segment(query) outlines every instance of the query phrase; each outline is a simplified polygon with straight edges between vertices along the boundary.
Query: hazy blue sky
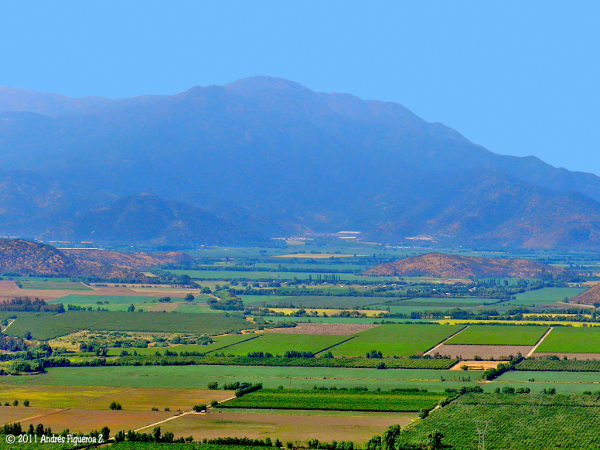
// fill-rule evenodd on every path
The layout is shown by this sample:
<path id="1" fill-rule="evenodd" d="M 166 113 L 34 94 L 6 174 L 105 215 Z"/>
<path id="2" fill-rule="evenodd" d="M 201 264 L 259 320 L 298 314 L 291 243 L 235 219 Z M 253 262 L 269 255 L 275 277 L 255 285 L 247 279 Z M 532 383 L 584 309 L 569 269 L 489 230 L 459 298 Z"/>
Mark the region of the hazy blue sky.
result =
<path id="1" fill-rule="evenodd" d="M 600 28 L 600 1 L 360 1 L 208 1 L 0 1 L 0 84 L 75 96 L 98 95 L 110 97 L 176 93 L 197 85 L 222 84 L 251 75 L 273 75 L 297 81 L 314 90 L 326 92 L 347 92 L 361 97 L 401 103 L 428 121 L 440 121 L 458 130 L 468 138 L 499 154 L 536 155 L 553 165 L 600 174 L 599 90 Z"/>

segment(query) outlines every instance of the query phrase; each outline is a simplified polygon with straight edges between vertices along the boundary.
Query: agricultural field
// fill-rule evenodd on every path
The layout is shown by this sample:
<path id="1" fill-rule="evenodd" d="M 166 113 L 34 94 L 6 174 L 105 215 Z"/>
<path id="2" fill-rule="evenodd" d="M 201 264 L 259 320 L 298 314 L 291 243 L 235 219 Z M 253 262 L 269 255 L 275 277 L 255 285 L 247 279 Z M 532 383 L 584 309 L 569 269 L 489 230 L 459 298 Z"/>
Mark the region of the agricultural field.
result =
<path id="1" fill-rule="evenodd" d="M 383 432 L 387 427 L 398 424 L 407 425 L 418 416 L 414 413 L 384 413 L 317 411 L 282 411 L 238 410 L 216 409 L 207 414 L 183 416 L 161 425 L 161 429 L 166 432 L 173 432 L 176 437 L 193 436 L 196 441 L 206 438 L 210 439 L 225 436 L 263 439 L 268 435 L 274 442 L 277 438 L 284 443 L 293 442 L 297 445 L 311 439 L 317 439 L 323 442 L 342 441 L 351 441 L 359 445 L 365 444 L 370 438 Z M 239 445 L 228 449 L 225 445 L 210 450 L 247 450 Z M 169 446 L 163 450 L 177 450 L 178 446 Z M 127 447 L 128 450 L 138 449 L 138 447 Z M 196 450 L 205 450 L 203 446 Z M 121 449 L 117 445 L 114 449 Z"/>
<path id="2" fill-rule="evenodd" d="M 68 311 L 62 314 L 54 315 L 50 313 L 16 312 L 0 312 L 0 320 L 10 316 L 17 316 L 15 322 L 8 328 L 7 333 L 16 336 L 21 336 L 30 331 L 34 339 L 50 339 L 83 330 L 132 331 L 192 333 L 215 335 L 238 330 L 256 328 L 255 324 L 240 318 L 216 314 L 152 313 L 140 312 L 127 313 L 119 312 L 80 311 Z"/>
<path id="3" fill-rule="evenodd" d="M 285 367 L 241 366 L 106 366 L 94 367 L 48 368 L 46 374 L 39 376 L 15 377 L 0 377 L 0 389 L 8 389 L 19 388 L 25 391 L 35 386 L 52 391 L 57 386 L 76 386 L 93 389 L 99 386 L 111 388 L 132 388 L 205 389 L 210 382 L 218 382 L 220 386 L 226 383 L 237 382 L 262 383 L 265 388 L 276 389 L 281 385 L 286 389 L 310 389 L 316 386 L 353 388 L 359 386 L 373 390 L 377 389 L 386 390 L 417 387 L 434 392 L 442 392 L 447 388 L 457 388 L 467 385 L 473 385 L 481 379 L 482 373 L 447 370 L 397 369 L 382 370 L 374 369 Z"/>
<path id="4" fill-rule="evenodd" d="M 220 404 L 218 408 L 285 409 L 312 410 L 370 411 L 387 412 L 417 412 L 424 408 L 431 409 L 439 402 L 447 398 L 447 394 L 428 392 L 410 392 L 396 393 L 383 391 L 379 392 L 342 391 L 298 390 L 291 391 L 262 389 L 262 390 L 248 394 Z"/>
<path id="5" fill-rule="evenodd" d="M 251 297 L 250 302 L 252 306 L 278 308 L 331 309 L 360 309 L 364 307 L 378 304 L 382 301 L 382 297 L 365 297 L 321 296 L 298 296 L 294 297 L 276 296 L 242 296 L 245 303 L 247 297 Z M 375 309 L 385 309 L 385 307 L 376 307 Z M 262 300 L 257 299 L 256 297 L 262 297 Z"/>
<path id="6" fill-rule="evenodd" d="M 459 345 L 443 344 L 428 353 L 433 354 L 437 353 L 449 357 L 470 360 L 474 359 L 495 360 L 508 360 L 512 356 L 516 357 L 520 354 L 524 356 L 528 355 L 534 346 L 489 345 Z"/>
<path id="7" fill-rule="evenodd" d="M 600 360 L 597 359 L 593 360 L 572 359 L 566 360 L 562 359 L 552 359 L 528 358 L 516 365 L 516 370 L 525 371 L 562 372 L 600 372 Z"/>
<path id="8" fill-rule="evenodd" d="M 511 305 L 534 306 L 555 304 L 558 302 L 563 302 L 567 299 L 569 299 L 578 295 L 586 290 L 586 288 L 567 287 L 563 288 L 558 288 L 551 287 L 524 292 L 516 295 L 516 299 L 506 303 Z"/>
<path id="9" fill-rule="evenodd" d="M 349 311 L 346 309 L 323 309 L 303 308 L 308 317 L 313 317 L 318 316 L 327 317 L 331 316 L 338 317 L 342 314 Z M 385 316 L 386 312 L 385 310 L 355 309 L 355 313 L 369 317 L 377 318 L 381 318 Z M 298 312 L 298 308 L 269 308 L 273 313 L 280 314 L 287 316 L 295 317 Z"/>
<path id="10" fill-rule="evenodd" d="M 356 338 L 331 349 L 334 356 L 363 356 L 372 350 L 380 351 L 384 356 L 409 356 L 425 352 L 461 329 L 461 326 L 450 326 L 407 324 L 405 325 L 383 325 L 355 334 Z"/>
<path id="11" fill-rule="evenodd" d="M 223 314 L 223 311 L 212 309 L 205 304 L 199 303 L 179 303 L 173 312 L 180 313 L 186 313 L 199 314 L 197 313 L 206 314 Z"/>
<path id="12" fill-rule="evenodd" d="M 30 402 L 30 407 L 67 409 L 68 408 L 102 410 L 108 409 L 111 401 L 118 401 L 125 411 L 149 411 L 154 408 L 190 411 L 195 404 L 208 404 L 213 400 L 221 401 L 232 397 L 232 391 L 199 389 L 155 388 L 131 388 L 96 386 L 56 386 L 36 385 L 30 386 L 1 383 L 0 401 L 3 403 L 18 400 L 21 406 L 26 399 Z"/>
<path id="13" fill-rule="evenodd" d="M 484 305 L 486 303 L 495 303 L 494 299 L 490 299 L 473 297 L 447 298 L 425 298 L 422 297 L 418 298 L 414 298 L 403 300 L 396 300 L 388 301 L 382 304 L 393 306 L 423 306 L 446 307 L 471 307 Z"/>
<path id="14" fill-rule="evenodd" d="M 108 302 L 107 305 L 126 305 L 142 303 L 149 303 L 156 302 L 159 297 L 149 296 L 120 296 L 98 295 L 90 295 L 71 294 L 50 301 L 47 303 L 62 303 L 65 305 L 69 304 L 91 306 L 100 306 L 105 307 L 104 302 Z"/>
<path id="15" fill-rule="evenodd" d="M 599 401 L 581 393 L 599 391 L 600 361 L 580 361 L 594 354 L 600 358 L 600 331 L 573 320 L 574 328 L 556 327 L 534 354 L 576 355 L 578 360 L 528 359 L 491 381 L 484 381 L 483 368 L 494 366 L 509 355 L 528 354 L 552 322 L 520 320 L 521 325 L 535 322 L 543 326 L 513 326 L 516 322 L 489 321 L 494 327 L 474 319 L 410 319 L 412 312 L 443 311 L 459 308 L 474 314 L 494 309 L 503 314 L 514 306 L 525 305 L 533 315 L 572 306 L 558 304 L 582 292 L 583 288 L 545 287 L 516 295 L 516 290 L 551 285 L 567 285 L 559 280 L 475 280 L 422 277 L 362 277 L 360 272 L 377 264 L 428 249 L 396 249 L 342 242 L 335 245 L 307 241 L 291 248 L 282 241 L 269 248 L 205 248 L 189 253 L 198 259 L 153 270 L 156 280 L 171 273 L 189 275 L 213 292 L 230 283 L 250 312 L 210 310 L 198 286 L 117 284 L 100 282 L 92 289 L 67 279 L 19 278 L 29 289 L 20 289 L 3 280 L 0 296 L 33 295 L 49 302 L 112 310 L 108 312 L 72 311 L 62 314 L 0 311 L 0 321 L 17 316 L 5 333 L 20 337 L 29 331 L 34 339 L 49 339 L 53 349 L 65 348 L 71 364 L 107 364 L 98 366 L 48 367 L 43 374 L 0 377 L 0 403 L 29 400 L 31 407 L 0 407 L 0 421 L 20 420 L 26 426 L 40 422 L 56 431 L 66 428 L 84 433 L 108 425 L 112 431 L 134 429 L 151 433 L 156 423 L 177 437 L 193 436 L 196 440 L 229 436 L 278 439 L 305 448 L 307 439 L 316 438 L 323 442 L 350 440 L 360 446 L 392 424 L 406 426 L 401 435 L 406 441 L 423 443 L 431 430 L 441 431 L 455 450 L 478 448 L 474 420 L 491 420 L 486 448 L 521 448 L 508 442 L 508 437 L 531 448 L 575 448 L 589 437 L 568 428 L 581 417 L 586 427 L 598 427 Z M 422 408 L 430 409 L 462 387 L 481 387 L 486 394 L 462 396 L 420 421 L 416 415 Z M 222 386 L 233 382 L 262 383 L 265 389 L 237 398 Z M 316 358 L 247 358 L 248 353 L 260 351 L 278 355 L 291 351 L 318 353 Z M 403 314 L 407 317 L 322 317 L 343 310 Z M 264 307 L 277 311 L 317 311 L 320 317 L 271 316 L 258 309 Z M 209 404 L 213 400 L 226 402 L 202 415 L 189 412 L 194 404 Z M 510 387 L 531 389 L 531 394 L 497 395 L 494 390 Z M 427 351 L 464 359 L 406 358 Z M 205 357 L 162 356 L 166 351 L 207 353 Z M 298 327 L 269 328 L 270 321 L 298 322 Z M 206 450 L 250 450 L 243 447 L 200 446 Z M 144 447 L 139 443 L 123 443 L 113 448 L 127 450 Z M 203 333 L 213 337 L 213 344 L 194 344 Z M 108 406 L 114 399 L 122 404 L 123 411 L 110 411 Z M 558 392 L 552 399 L 537 394 L 552 388 Z M 471 369 L 460 368 L 476 356 L 495 361 L 471 361 Z M 364 359 L 371 350 L 383 353 L 383 358 Z M 13 371 L 13 361 L 1 361 L 0 368 Z M 196 296 L 193 302 L 182 301 L 188 291 Z M 124 312 L 132 304 L 145 312 Z M 123 351 L 140 356 L 118 358 Z M 320 359 L 330 351 L 335 358 Z M 170 295 L 171 302 L 156 301 Z M 517 300 L 498 302 L 515 295 Z M 106 361 L 100 356 L 108 347 Z M 405 390 L 392 395 L 392 388 Z"/>
<path id="16" fill-rule="evenodd" d="M 439 432 L 443 434 L 443 442 L 457 450 L 476 449 L 478 441 L 478 429 L 485 429 L 485 449 L 526 449 L 531 450 L 555 448 L 578 449 L 600 447 L 600 437 L 597 432 L 600 427 L 600 403 L 587 396 L 575 395 L 503 394 L 467 394 L 454 401 L 410 427 L 400 435 L 400 441 L 407 443 L 418 444 L 425 441 L 430 432 Z"/>
<path id="17" fill-rule="evenodd" d="M 140 428 L 150 424 L 172 418 L 177 413 L 165 411 L 129 411 L 125 410 L 119 411 L 112 411 L 107 407 L 101 410 L 77 409 L 75 408 L 56 411 L 44 416 L 32 418 L 20 422 L 25 431 L 31 423 L 34 427 L 38 424 L 41 423 L 57 432 L 67 429 L 75 433 L 79 432 L 88 435 L 91 430 L 98 430 L 107 425 L 111 430 L 132 429 Z M 53 446 L 43 445 L 37 448 L 53 448 Z"/>
<path id="18" fill-rule="evenodd" d="M 295 327 L 281 328 L 276 328 L 268 330 L 270 332 L 280 334 L 297 334 L 320 335 L 329 335 L 348 336 L 379 326 L 374 324 L 344 323 L 333 323 L 329 324 L 315 323 L 302 323 L 297 323 Z"/>
<path id="19" fill-rule="evenodd" d="M 568 372 L 546 371 L 519 370 L 506 372 L 495 380 L 499 382 L 516 383 L 527 383 L 533 380 L 538 383 L 570 383 L 574 384 L 585 383 L 595 383 L 596 387 L 589 390 L 600 391 L 600 380 L 597 372 Z M 596 366 L 599 365 L 597 361 Z"/>
<path id="20" fill-rule="evenodd" d="M 324 335 L 276 334 L 275 333 L 262 334 L 256 339 L 241 343 L 226 349 L 225 353 L 229 354 L 245 356 L 252 352 L 267 352 L 273 355 L 282 355 L 287 351 L 292 351 L 311 352 L 315 354 L 338 344 L 350 338 L 346 336 Z"/>
<path id="21" fill-rule="evenodd" d="M 373 276 L 361 276 L 352 274 L 332 272 L 325 273 L 295 272 L 271 272 L 220 270 L 169 270 L 169 272 L 175 275 L 187 275 L 191 278 L 197 280 L 259 280 L 272 281 L 293 280 L 296 278 L 302 280 L 308 280 L 309 278 L 315 281 L 319 279 L 328 280 L 333 274 L 341 281 L 345 282 L 358 281 L 369 281 L 392 282 L 398 279 L 395 277 Z"/>
<path id="22" fill-rule="evenodd" d="M 497 345 L 520 346 L 531 346 L 535 345 L 548 329 L 548 327 L 538 326 L 523 326 L 519 325 L 511 326 L 499 326 L 471 325 L 445 343 L 449 345 Z"/>
<path id="23" fill-rule="evenodd" d="M 19 283 L 22 285 L 22 289 L 41 290 L 67 290 L 80 291 L 93 290 L 89 287 L 80 282 L 67 280 L 68 279 L 59 279 L 45 278 L 39 279 L 31 278 L 29 279 L 19 279 Z"/>
<path id="24" fill-rule="evenodd" d="M 600 353 L 600 327 L 582 327 L 578 328 L 572 327 L 554 327 L 553 329 L 536 350 L 535 355 L 546 353 L 554 354 L 575 353 Z"/>
<path id="25" fill-rule="evenodd" d="M 355 262 L 348 262 L 340 261 L 339 257 L 333 263 L 331 260 L 323 261 L 318 260 L 308 261 L 304 258 L 304 262 L 296 262 L 291 258 L 287 259 L 285 261 L 279 260 L 278 262 L 268 263 L 258 263 L 253 266 L 257 269 L 267 269 L 281 271 L 291 270 L 292 271 L 297 270 L 306 271 L 315 270 L 319 271 L 325 269 L 329 271 L 350 271 L 359 272 L 365 270 L 365 265 L 359 264 Z M 354 258 L 350 258 L 350 260 L 357 261 Z M 298 260 L 302 261 L 303 259 Z"/>
<path id="26" fill-rule="evenodd" d="M 213 343 L 204 345 L 194 344 L 171 345 L 167 348 L 163 347 L 133 348 L 113 348 L 108 350 L 108 356 L 119 356 L 123 350 L 131 354 L 135 351 L 139 355 L 147 355 L 164 354 L 166 350 L 179 353 L 186 352 L 195 352 L 209 354 L 218 351 L 227 351 L 231 346 L 260 337 L 260 335 L 252 334 L 241 334 L 237 335 L 228 335 L 213 337 Z"/>

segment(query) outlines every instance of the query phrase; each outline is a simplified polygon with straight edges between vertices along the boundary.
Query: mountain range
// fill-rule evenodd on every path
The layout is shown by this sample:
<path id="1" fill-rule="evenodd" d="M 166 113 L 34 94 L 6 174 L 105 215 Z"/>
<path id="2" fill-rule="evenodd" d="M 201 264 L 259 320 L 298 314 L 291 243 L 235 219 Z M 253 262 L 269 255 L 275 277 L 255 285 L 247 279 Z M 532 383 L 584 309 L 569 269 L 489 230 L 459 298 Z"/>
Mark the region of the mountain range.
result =
<path id="1" fill-rule="evenodd" d="M 600 248 L 600 178 L 595 175 L 555 168 L 534 157 L 523 158 L 494 154 L 440 123 L 428 123 L 397 103 L 363 100 L 348 94 L 317 93 L 292 81 L 269 77 L 251 77 L 222 86 L 196 87 L 177 95 L 147 96 L 119 99 L 92 97 L 77 99 L 7 87 L 0 88 L 0 234 L 101 242 L 126 241 L 163 244 L 187 242 L 217 244 L 265 242 L 272 237 L 313 232 L 333 232 L 345 229 L 361 231 L 365 239 L 389 243 L 406 243 L 408 238 L 420 236 L 445 244 L 507 248 Z"/>

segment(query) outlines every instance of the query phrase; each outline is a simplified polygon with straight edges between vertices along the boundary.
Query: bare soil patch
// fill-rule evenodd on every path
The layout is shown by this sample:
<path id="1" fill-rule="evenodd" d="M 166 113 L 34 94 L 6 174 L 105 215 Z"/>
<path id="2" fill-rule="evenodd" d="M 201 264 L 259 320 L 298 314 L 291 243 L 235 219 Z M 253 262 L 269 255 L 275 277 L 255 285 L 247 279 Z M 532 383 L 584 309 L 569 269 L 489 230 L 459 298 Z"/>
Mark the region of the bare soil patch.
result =
<path id="1" fill-rule="evenodd" d="M 172 411 L 179 411 L 186 412 L 191 411 L 194 405 L 199 404 L 210 404 L 212 400 L 223 401 L 233 397 L 233 391 L 198 389 L 192 389 L 134 388 L 121 392 L 113 398 L 107 397 L 96 399 L 83 404 L 77 405 L 78 408 L 100 410 L 107 409 L 112 400 L 118 401 L 126 411 L 149 411 L 154 407 L 164 410 L 164 408 L 168 408 Z"/>
<path id="2" fill-rule="evenodd" d="M 2 406 L 0 409 L 0 425 L 19 422 L 25 419 L 37 417 L 45 415 L 51 412 L 58 411 L 54 409 L 43 408 L 25 407 L 8 407 Z"/>
<path id="3" fill-rule="evenodd" d="M 111 434 L 115 433 L 119 430 L 126 430 L 134 429 L 172 417 L 176 413 L 161 411 L 113 411 L 108 409 L 104 410 L 92 410 L 74 409 L 60 410 L 31 420 L 21 421 L 23 428 L 28 429 L 30 422 L 35 427 L 38 423 L 42 423 L 46 427 L 50 426 L 54 432 L 59 432 L 65 429 L 68 429 L 73 432 L 81 432 L 86 434 L 95 429 L 100 430 L 103 426 L 107 426 L 112 430 Z"/>
<path id="4" fill-rule="evenodd" d="M 561 358 L 567 357 L 568 359 L 587 360 L 600 360 L 600 353 L 535 353 L 531 356 L 537 357 L 556 356 Z"/>
<path id="5" fill-rule="evenodd" d="M 378 326 L 377 324 L 355 324 L 333 323 L 298 323 L 297 327 L 289 328 L 280 328 L 268 330 L 266 332 L 285 334 L 325 335 L 351 335 Z"/>
<path id="6" fill-rule="evenodd" d="M 453 345 L 443 344 L 436 349 L 436 353 L 453 357 L 459 357 L 463 359 L 472 360 L 477 356 L 485 360 L 488 359 L 509 359 L 508 356 L 520 353 L 526 356 L 533 347 L 534 346 L 519 346 L 497 345 Z"/>
<path id="7" fill-rule="evenodd" d="M 509 361 L 460 361 L 449 370 L 463 370 L 462 367 L 467 366 L 469 370 L 486 370 L 492 368 L 496 368 L 499 364 L 503 363 L 507 363 Z"/>
<path id="8" fill-rule="evenodd" d="M 17 291 L 20 289 L 18 287 L 13 280 L 1 280 L 0 283 L 0 293 L 10 292 Z"/>
<path id="9" fill-rule="evenodd" d="M 303 413 L 293 411 L 282 413 L 224 412 L 211 410 L 208 414 L 192 415 L 187 415 L 161 425 L 161 429 L 172 432 L 178 437 L 193 436 L 195 440 L 228 436 L 235 437 L 263 438 L 269 435 L 273 440 L 279 438 L 282 442 L 293 441 L 305 441 L 315 437 L 321 441 L 353 441 L 361 444 L 369 440 L 372 436 L 380 434 L 388 427 L 397 424 L 404 426 L 416 418 L 415 414 L 364 414 L 346 415 Z"/>

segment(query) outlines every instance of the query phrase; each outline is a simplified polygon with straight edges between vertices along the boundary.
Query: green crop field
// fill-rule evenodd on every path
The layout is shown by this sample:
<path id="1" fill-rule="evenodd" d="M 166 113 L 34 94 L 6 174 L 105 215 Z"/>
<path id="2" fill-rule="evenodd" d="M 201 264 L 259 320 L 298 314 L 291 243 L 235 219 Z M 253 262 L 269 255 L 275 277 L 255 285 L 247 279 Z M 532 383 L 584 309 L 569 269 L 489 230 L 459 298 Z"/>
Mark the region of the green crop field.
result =
<path id="1" fill-rule="evenodd" d="M 226 354 L 240 355 L 244 356 L 251 352 L 257 352 L 259 351 L 271 353 L 273 355 L 282 355 L 287 351 L 300 351 L 317 353 L 325 349 L 333 346 L 349 338 L 349 336 L 318 335 L 284 334 L 266 333 L 256 339 L 233 346 L 225 350 Z"/>
<path id="2" fill-rule="evenodd" d="M 536 350 L 536 353 L 600 353 L 600 327 L 554 327 L 553 329 Z"/>
<path id="3" fill-rule="evenodd" d="M 405 325 L 384 325 L 366 330 L 356 334 L 356 338 L 331 349 L 334 356 L 364 356 L 368 351 L 375 350 L 382 352 L 384 356 L 408 356 L 425 352 L 461 329 L 461 326 L 407 324 Z"/>
<path id="4" fill-rule="evenodd" d="M 292 322 L 321 323 L 344 323 L 367 324 L 372 324 L 381 322 L 382 318 L 372 317 L 363 318 L 337 317 L 305 317 L 283 316 L 272 316 L 268 317 L 269 321 L 277 322 L 281 321 Z M 403 322 L 403 319 L 397 319 L 393 322 Z"/>
<path id="5" fill-rule="evenodd" d="M 541 359 L 528 358 L 516 366 L 516 369 L 522 371 L 535 371 L 566 372 L 600 372 L 600 360 L 583 360 L 571 359 L 567 360 Z"/>
<path id="6" fill-rule="evenodd" d="M 390 313 L 395 314 L 406 314 L 408 315 L 414 312 L 418 312 L 437 311 L 447 312 L 454 308 L 460 308 L 466 311 L 472 311 L 476 308 L 478 308 L 478 305 L 458 305 L 450 307 L 448 306 L 389 306 L 386 304 L 381 304 L 377 305 L 373 305 L 370 309 L 385 310 L 389 309 Z M 394 319 L 397 320 L 403 320 L 401 319 Z"/>
<path id="7" fill-rule="evenodd" d="M 232 271 L 230 270 L 168 270 L 175 275 L 187 275 L 196 280 L 258 280 L 275 281 L 299 279 L 309 279 L 310 276 L 315 282 L 319 277 L 325 281 L 333 275 L 335 275 L 343 282 L 354 281 L 393 281 L 398 279 L 395 277 L 361 276 L 345 273 L 335 273 L 337 272 L 323 273 L 289 272 Z"/>
<path id="8" fill-rule="evenodd" d="M 224 312 L 218 310 L 212 309 L 205 304 L 180 304 L 173 312 L 182 313 L 191 313 L 198 314 L 196 313 L 213 314 L 221 314 Z"/>
<path id="9" fill-rule="evenodd" d="M 23 289 L 42 290 L 69 290 L 80 291 L 93 290 L 87 286 L 80 282 L 73 282 L 68 280 L 62 281 L 56 281 L 52 279 L 47 279 L 39 280 L 30 279 L 26 280 L 20 280 Z"/>
<path id="10" fill-rule="evenodd" d="M 506 372 L 496 379 L 496 381 L 503 382 L 515 382 L 526 383 L 532 379 L 536 382 L 541 383 L 596 383 L 597 387 L 591 390 L 596 390 L 600 391 L 598 372 L 568 372 L 534 371 L 519 370 Z"/>
<path id="11" fill-rule="evenodd" d="M 280 300 L 280 299 L 289 298 L 288 296 L 283 296 L 267 295 L 269 296 L 261 295 L 239 295 L 245 305 L 250 306 L 256 306 L 256 303 L 261 303 L 267 301 L 272 302 Z"/>
<path id="12" fill-rule="evenodd" d="M 571 298 L 585 291 L 587 288 L 558 288 L 550 287 L 517 294 L 516 299 L 507 303 L 511 305 L 521 305 L 526 306 L 552 304 L 564 301 L 565 298 Z"/>
<path id="13" fill-rule="evenodd" d="M 400 435 L 401 441 L 406 443 L 419 444 L 426 441 L 429 433 L 438 431 L 444 435 L 443 442 L 457 450 L 477 449 L 478 437 L 478 427 L 485 428 L 485 448 L 490 450 L 501 449 L 516 449 L 541 450 L 561 448 L 570 449 L 599 448 L 600 444 L 600 436 L 597 431 L 600 427 L 600 404 L 587 396 L 575 395 L 564 395 L 542 396 L 535 394 L 467 394 L 421 420 Z"/>
<path id="14" fill-rule="evenodd" d="M 138 296 L 112 296 L 86 295 L 70 294 L 50 301 L 47 303 L 57 303 L 92 306 L 108 306 L 99 304 L 98 302 L 108 302 L 109 305 L 116 304 L 126 305 L 142 303 L 150 303 L 155 302 L 160 297 Z"/>
<path id="15" fill-rule="evenodd" d="M 385 302 L 386 305 L 395 306 L 443 306 L 456 307 L 460 305 L 473 306 L 483 305 L 485 303 L 494 303 L 495 299 L 491 299 L 472 297 L 448 298 L 425 298 L 421 297 L 419 298 L 414 298 L 406 300 L 394 300 Z"/>
<path id="16" fill-rule="evenodd" d="M 364 270 L 366 266 L 350 262 L 340 262 L 340 258 L 335 258 L 335 260 L 319 260 L 322 262 L 287 262 L 290 260 L 281 261 L 281 258 L 277 258 L 280 262 L 268 263 L 260 263 L 253 265 L 257 269 L 267 269 L 280 270 L 283 268 L 287 270 L 304 270 L 308 271 L 313 270 L 325 270 L 333 272 L 344 271 L 352 271 L 359 272 Z"/>
<path id="17" fill-rule="evenodd" d="M 28 330 L 34 339 L 46 340 L 83 330 L 169 332 L 193 333 L 214 335 L 221 334 L 231 331 L 254 328 L 254 324 L 239 318 L 216 314 L 153 313 L 141 312 L 124 313 L 120 312 L 78 311 L 68 311 L 62 314 L 20 312 L 10 313 L 4 312 L 0 315 L 0 319 L 10 316 L 17 316 L 16 320 L 5 333 L 17 336 L 23 336 Z"/>
<path id="18" fill-rule="evenodd" d="M 446 394 L 426 392 L 394 393 L 388 392 L 366 392 L 337 390 L 333 391 L 307 390 L 272 390 L 264 389 L 237 398 L 219 405 L 219 407 L 236 408 L 283 409 L 336 410 L 411 412 L 418 411 L 424 408 L 432 408 L 440 401 L 447 398 Z"/>
<path id="19" fill-rule="evenodd" d="M 113 348 L 108 350 L 108 356 L 119 356 L 123 350 L 132 355 L 134 351 L 139 355 L 155 355 L 157 352 L 162 355 L 167 349 L 172 352 L 176 352 L 179 354 L 183 352 L 188 352 L 209 353 L 221 350 L 226 351 L 227 348 L 245 341 L 255 339 L 261 335 L 249 334 L 234 334 L 232 335 L 225 335 L 212 338 L 213 342 L 205 345 L 195 344 L 174 345 L 167 348 L 161 347 L 135 348 Z"/>
<path id="20" fill-rule="evenodd" d="M 390 390 L 396 388 L 412 388 L 417 387 L 435 392 L 441 392 L 448 388 L 455 388 L 472 385 L 482 377 L 480 373 L 445 370 L 396 369 L 392 370 L 333 368 L 239 366 L 106 366 L 95 367 L 47 368 L 48 373 L 41 376 L 15 377 L 0 377 L 0 390 L 5 386 L 96 386 L 134 388 L 170 388 L 205 389 L 208 383 L 215 381 L 221 385 L 235 381 L 255 383 L 263 383 L 263 387 L 276 389 L 280 386 L 296 389 L 312 389 L 315 385 L 329 387 L 333 386 L 351 388 L 364 385 L 370 389 Z M 492 382 L 483 386 L 493 391 Z"/>
<path id="21" fill-rule="evenodd" d="M 262 307 L 285 308 L 291 307 L 296 308 L 333 309 L 351 309 L 374 305 L 382 301 L 382 297 L 360 297 L 326 296 L 292 296 L 286 297 L 276 296 L 262 296 L 262 301 L 258 300 L 252 299 L 252 306 Z"/>
<path id="22" fill-rule="evenodd" d="M 534 345 L 543 335 L 547 331 L 548 327 L 540 326 L 521 326 L 477 325 L 472 325 L 448 341 L 447 345 L 510 345 L 514 346 L 521 345 Z"/>

